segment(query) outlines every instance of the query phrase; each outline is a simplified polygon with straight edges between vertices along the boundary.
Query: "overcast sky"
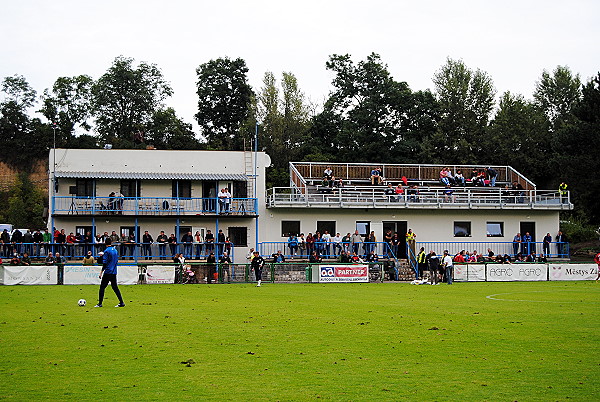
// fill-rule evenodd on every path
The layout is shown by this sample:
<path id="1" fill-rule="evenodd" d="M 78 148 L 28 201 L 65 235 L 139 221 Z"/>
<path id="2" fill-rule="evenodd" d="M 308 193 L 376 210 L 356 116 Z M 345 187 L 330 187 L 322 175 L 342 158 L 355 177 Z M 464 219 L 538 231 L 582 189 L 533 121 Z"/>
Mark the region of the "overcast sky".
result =
<path id="1" fill-rule="evenodd" d="M 301 89 L 311 101 L 322 104 L 330 89 L 332 76 L 324 67 L 330 54 L 350 54 L 357 63 L 373 51 L 379 54 L 396 80 L 406 81 L 413 90 L 433 89 L 432 78 L 448 57 L 463 60 L 469 68 L 483 70 L 491 75 L 499 95 L 508 90 L 529 98 L 543 70 L 552 70 L 558 65 L 568 65 L 585 82 L 600 71 L 600 0 L 440 1 L 356 1 L 352 0 L 256 1 L 223 0 L 207 1 L 103 0 L 99 1 L 65 0 L 1 0 L 0 36 L 2 40 L 0 77 L 22 74 L 40 94 L 59 77 L 87 74 L 96 79 L 108 69 L 115 57 L 121 55 L 157 65 L 174 88 L 174 96 L 166 100 L 186 122 L 192 123 L 197 104 L 195 69 L 201 64 L 217 57 L 244 58 L 249 69 L 249 81 L 255 90 L 261 86 L 264 73 L 271 70 L 278 78 L 283 71 L 295 73 Z"/>

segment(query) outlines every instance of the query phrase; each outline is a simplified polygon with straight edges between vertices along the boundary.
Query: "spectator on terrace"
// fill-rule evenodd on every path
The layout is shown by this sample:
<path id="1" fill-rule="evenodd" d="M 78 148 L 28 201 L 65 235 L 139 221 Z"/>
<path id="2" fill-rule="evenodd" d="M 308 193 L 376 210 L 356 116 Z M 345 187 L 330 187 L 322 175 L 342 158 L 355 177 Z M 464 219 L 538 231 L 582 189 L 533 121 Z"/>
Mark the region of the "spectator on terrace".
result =
<path id="1" fill-rule="evenodd" d="M 21 260 L 17 252 L 16 251 L 10 261 L 10 265 L 13 266 L 17 266 L 21 265 Z"/>
<path id="2" fill-rule="evenodd" d="M 288 242 L 288 246 L 290 250 L 290 255 L 293 259 L 293 256 L 297 255 L 298 247 L 298 240 L 295 234 L 294 235 L 293 233 L 289 235 L 287 242 Z"/>
<path id="3" fill-rule="evenodd" d="M 350 258 L 348 254 L 345 250 L 342 250 L 338 259 L 338 262 L 343 263 L 348 263 L 350 262 Z"/>
<path id="4" fill-rule="evenodd" d="M 454 256 L 453 261 L 456 263 L 464 263 L 466 262 L 465 255 L 465 250 L 462 250 Z"/>
<path id="5" fill-rule="evenodd" d="M 401 184 L 399 183 L 394 190 L 394 192 L 396 196 L 396 201 L 401 202 L 403 201 L 404 190 Z"/>
<path id="6" fill-rule="evenodd" d="M 384 250 L 384 257 L 389 258 L 389 256 L 392 251 L 392 242 L 393 234 L 391 230 L 387 230 L 385 234 L 384 235 L 384 242 L 386 243 L 386 247 Z"/>
<path id="7" fill-rule="evenodd" d="M 410 202 L 419 202 L 419 193 L 418 186 L 416 185 L 411 185 L 407 191 L 407 200 Z"/>
<path id="8" fill-rule="evenodd" d="M 349 248 L 351 240 L 351 235 L 348 231 L 347 235 L 344 236 L 341 241 L 343 250 L 344 251 L 347 253 L 349 250 Z"/>
<path id="9" fill-rule="evenodd" d="M 567 236 L 561 231 L 560 230 L 555 238 L 557 244 L 557 248 L 558 256 L 561 257 L 566 257 L 567 255 L 566 248 Z"/>
<path id="10" fill-rule="evenodd" d="M 61 257 L 60 253 L 56 252 L 54 258 L 54 262 L 57 264 L 64 264 L 66 263 L 66 259 L 62 256 Z"/>
<path id="11" fill-rule="evenodd" d="M 172 233 L 167 240 L 168 244 L 169 244 L 170 254 L 173 255 L 179 254 L 177 252 L 177 237 L 176 239 L 175 234 Z"/>
<path id="12" fill-rule="evenodd" d="M 371 184 L 374 185 L 379 185 L 383 183 L 383 178 L 381 173 L 381 169 L 378 167 L 377 167 L 371 171 Z"/>
<path id="13" fill-rule="evenodd" d="M 409 227 L 408 231 L 405 236 L 407 245 L 408 245 L 412 252 L 412 256 L 416 256 L 416 239 L 417 235 Z"/>
<path id="14" fill-rule="evenodd" d="M 547 263 L 547 259 L 545 255 L 546 254 L 539 254 L 537 260 L 537 262 L 543 263 Z"/>
<path id="15" fill-rule="evenodd" d="M 372 250 L 366 257 L 366 261 L 369 262 L 378 262 L 379 260 L 379 258 L 375 250 Z"/>
<path id="16" fill-rule="evenodd" d="M 38 259 L 40 256 L 40 247 L 42 242 L 43 244 L 43 236 L 39 229 L 34 232 L 33 237 L 33 242 L 35 245 L 35 254 Z M 1 242 L 1 237 L 0 239 L 0 244 Z"/>
<path id="17" fill-rule="evenodd" d="M 366 236 L 364 246 L 365 252 L 365 256 L 369 254 L 375 249 L 377 240 L 376 236 L 374 231 L 372 231 Z"/>
<path id="18" fill-rule="evenodd" d="M 29 229 L 27 229 L 25 234 L 23 235 L 24 251 L 28 253 L 32 253 L 32 251 L 33 235 Z"/>
<path id="19" fill-rule="evenodd" d="M 340 178 L 334 182 L 334 187 L 340 189 L 344 187 L 344 182 L 342 178 Z"/>
<path id="20" fill-rule="evenodd" d="M 214 252 L 211 252 L 207 258 L 206 262 L 207 264 L 207 283 L 211 283 L 215 276 L 216 270 L 215 272 L 216 266 L 216 258 Z"/>
<path id="21" fill-rule="evenodd" d="M 143 254 L 147 260 L 152 258 L 152 251 L 151 246 L 154 240 L 147 230 L 145 231 L 142 237 L 142 244 Z"/>
<path id="22" fill-rule="evenodd" d="M 487 169 L 486 167 L 486 177 L 488 181 L 489 179 L 489 185 L 493 187 L 495 186 L 496 181 L 498 174 L 492 167 L 488 167 Z"/>
<path id="23" fill-rule="evenodd" d="M 516 181 L 512 181 L 512 188 L 513 193 L 516 198 L 516 202 L 519 203 L 523 203 L 524 201 L 524 189 L 522 185 Z"/>
<path id="24" fill-rule="evenodd" d="M 321 238 L 322 244 L 324 248 L 321 250 L 324 250 L 324 254 L 326 258 L 330 258 L 331 254 L 331 234 L 326 230 L 325 229 L 324 233 Z"/>
<path id="25" fill-rule="evenodd" d="M 230 269 L 230 265 L 232 262 L 227 252 L 224 252 L 220 259 L 219 260 L 219 264 L 221 265 L 221 269 L 223 273 L 223 281 L 225 278 L 226 275 L 227 277 L 227 282 L 230 283 L 231 279 Z"/>
<path id="26" fill-rule="evenodd" d="M 444 167 L 440 172 L 440 182 L 446 186 L 450 186 L 452 183 L 452 177 L 450 172 L 448 168 L 446 167 Z"/>
<path id="27" fill-rule="evenodd" d="M 524 255 L 527 255 L 534 251 L 533 248 L 532 237 L 529 232 L 526 232 L 524 236 L 522 238 L 522 250 L 521 250 Z"/>
<path id="28" fill-rule="evenodd" d="M 193 242 L 193 238 L 192 233 L 193 232 L 189 231 L 182 235 L 181 242 L 184 246 L 184 250 L 183 255 L 184 253 L 185 258 L 190 259 L 193 257 L 192 252 Z"/>
<path id="29" fill-rule="evenodd" d="M 468 255 L 467 262 L 477 262 L 478 260 L 478 255 L 476 250 L 475 250 L 470 254 Z"/>
<path id="30" fill-rule="evenodd" d="M 206 254 L 209 254 L 214 251 L 214 245 L 215 239 L 214 235 L 210 229 L 207 229 L 207 231 L 205 237 L 206 248 L 205 249 Z"/>
<path id="31" fill-rule="evenodd" d="M 301 232 L 298 238 L 297 237 L 298 244 L 298 248 L 300 256 L 304 256 L 305 254 L 306 247 L 306 243 L 303 232 L 302 234 Z"/>
<path id="32" fill-rule="evenodd" d="M 456 185 L 465 186 L 466 182 L 461 170 L 457 170 L 454 176 L 454 180 Z"/>
<path id="33" fill-rule="evenodd" d="M 536 256 L 535 252 L 531 251 L 527 256 L 525 260 L 526 262 L 530 262 L 532 263 L 536 261 Z"/>
<path id="34" fill-rule="evenodd" d="M 357 253 L 353 253 L 350 258 L 350 262 L 355 263 L 364 263 L 364 260 L 360 258 L 360 257 Z"/>
<path id="35" fill-rule="evenodd" d="M 492 262 L 493 262 L 495 258 L 494 259 L 495 254 L 494 253 L 491 249 L 492 248 L 488 248 L 487 251 L 487 261 Z"/>
<path id="36" fill-rule="evenodd" d="M 324 171 L 323 175 L 324 179 L 329 180 L 327 181 L 332 181 L 333 179 L 333 172 L 330 166 L 327 166 L 325 170 Z"/>
<path id="37" fill-rule="evenodd" d="M 309 233 L 306 238 L 306 246 L 307 254 L 308 256 L 312 255 L 312 254 L 315 249 L 315 239 L 312 234 L 313 233 Z"/>

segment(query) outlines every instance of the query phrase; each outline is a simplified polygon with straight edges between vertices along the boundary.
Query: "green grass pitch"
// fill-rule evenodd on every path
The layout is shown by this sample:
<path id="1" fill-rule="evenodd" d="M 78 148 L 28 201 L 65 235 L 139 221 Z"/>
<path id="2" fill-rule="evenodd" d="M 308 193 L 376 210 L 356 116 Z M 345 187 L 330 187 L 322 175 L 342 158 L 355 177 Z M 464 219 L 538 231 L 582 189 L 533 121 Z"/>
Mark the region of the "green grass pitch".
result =
<path id="1" fill-rule="evenodd" d="M 114 309 L 117 300 L 109 287 L 103 308 L 93 308 L 97 295 L 96 286 L 0 286 L 0 399 L 19 400 L 312 400 L 316 399 L 337 400 L 598 400 L 600 373 L 600 282 L 541 282 L 537 283 L 457 283 L 453 285 L 417 286 L 396 283 L 370 284 L 264 284 L 260 289 L 250 284 L 222 285 L 155 285 L 121 286 L 127 307 Z M 87 299 L 87 307 L 76 306 L 79 298 Z"/>

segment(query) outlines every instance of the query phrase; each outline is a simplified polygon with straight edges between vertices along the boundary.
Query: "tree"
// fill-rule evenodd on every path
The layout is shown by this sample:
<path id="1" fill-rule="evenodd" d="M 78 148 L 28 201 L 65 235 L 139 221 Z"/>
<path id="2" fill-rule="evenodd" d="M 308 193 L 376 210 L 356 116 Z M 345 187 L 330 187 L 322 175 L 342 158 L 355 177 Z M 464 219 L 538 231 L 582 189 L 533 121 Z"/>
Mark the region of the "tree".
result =
<path id="1" fill-rule="evenodd" d="M 574 75 L 567 66 L 557 66 L 552 75 L 544 69 L 541 79 L 537 83 L 533 96 L 537 104 L 544 112 L 550 124 L 550 128 L 554 132 L 573 121 L 574 116 L 572 112 L 577 103 L 581 97 L 581 83 L 578 75 Z"/>
<path id="2" fill-rule="evenodd" d="M 96 118 L 96 129 L 102 141 L 112 143 L 116 148 L 127 147 L 132 147 L 135 141 L 143 140 L 143 135 L 146 125 L 150 122 L 156 111 L 163 107 L 162 102 L 174 92 L 165 80 L 160 70 L 156 65 L 142 62 L 134 69 L 134 59 L 118 56 L 108 70 L 92 87 L 92 105 Z"/>
<path id="3" fill-rule="evenodd" d="M 196 70 L 197 76 L 198 112 L 195 116 L 202 130 L 202 134 L 208 141 L 209 147 L 216 149 L 231 149 L 243 123 L 248 118 L 252 100 L 253 92 L 247 81 L 247 75 L 248 69 L 244 60 L 240 58 L 233 60 L 226 57 L 216 59 L 200 65 Z"/>
<path id="4" fill-rule="evenodd" d="M 44 204 L 44 197 L 40 190 L 35 187 L 26 173 L 20 173 L 11 191 L 8 201 L 8 206 L 6 214 L 6 218 L 14 225 L 21 228 L 41 228 L 46 226 L 43 218 Z"/>
<path id="5" fill-rule="evenodd" d="M 11 165 L 20 169 L 27 170 L 32 167 L 32 162 L 37 158 L 46 156 L 52 136 L 51 131 L 36 118 L 31 119 L 27 110 L 35 104 L 36 93 L 27 82 L 24 77 L 15 75 L 4 79 L 1 87 L 4 94 L 4 99 L 0 104 L 0 142 L 6 151 L 0 154 L 0 159 Z"/>
<path id="6" fill-rule="evenodd" d="M 430 141 L 426 146 L 437 158 L 449 163 L 477 163 L 480 155 L 479 139 L 484 135 L 494 104 L 495 91 L 492 79 L 488 74 L 480 70 L 473 71 L 466 66 L 462 60 L 455 60 L 448 58 L 445 65 L 434 75 L 433 80 L 441 113 L 439 124 L 439 133 L 435 137 L 435 142 Z"/>
<path id="7" fill-rule="evenodd" d="M 163 110 L 159 110 L 155 112 L 151 122 L 148 124 L 146 132 L 146 143 L 161 149 L 173 149 L 180 150 L 199 149 L 200 145 L 193 132 L 190 124 L 184 122 L 176 116 L 174 108 L 168 108 Z"/>
<path id="8" fill-rule="evenodd" d="M 550 142 L 546 120 L 542 110 L 532 102 L 528 101 L 521 95 L 515 95 L 505 91 L 500 100 L 499 108 L 494 118 L 490 123 L 488 134 L 481 138 L 482 149 L 486 159 L 486 164 L 509 165 L 522 172 L 527 172 L 527 177 L 531 179 L 541 188 L 546 188 L 550 185 L 548 172 L 551 164 Z"/>
<path id="9" fill-rule="evenodd" d="M 334 88 L 326 102 L 322 113 L 315 117 L 312 132 L 312 142 L 309 152 L 310 157 L 319 156 L 329 159 L 335 155 L 335 159 L 345 161 L 375 161 L 400 162 L 417 156 L 407 153 L 406 141 L 410 141 L 413 135 L 411 117 L 414 110 L 415 100 L 412 92 L 405 82 L 398 82 L 393 79 L 377 54 L 373 53 L 355 66 L 349 55 L 332 55 L 326 64 L 327 68 L 336 74 L 332 82 Z"/>
<path id="10" fill-rule="evenodd" d="M 46 88 L 42 97 L 43 105 L 40 111 L 49 121 L 57 126 L 57 146 L 71 147 L 76 129 L 80 128 L 86 133 L 92 128 L 88 122 L 91 116 L 91 92 L 93 81 L 91 77 L 86 75 L 81 75 L 73 77 L 59 77 L 55 82 L 51 90 Z"/>

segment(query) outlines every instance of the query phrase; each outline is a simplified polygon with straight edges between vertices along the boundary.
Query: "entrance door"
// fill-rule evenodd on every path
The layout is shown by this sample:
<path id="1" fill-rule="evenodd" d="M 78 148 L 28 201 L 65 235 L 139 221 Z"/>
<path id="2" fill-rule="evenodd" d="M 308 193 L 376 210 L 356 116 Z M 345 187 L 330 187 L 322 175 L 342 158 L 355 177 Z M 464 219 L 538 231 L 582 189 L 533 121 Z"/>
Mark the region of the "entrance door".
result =
<path id="1" fill-rule="evenodd" d="M 392 234 L 397 233 L 400 240 L 396 257 L 404 259 L 407 258 L 406 247 L 406 236 L 408 226 L 406 221 L 383 221 L 383 229 L 381 235 L 384 240 L 385 234 L 388 230 L 392 230 Z"/>
<path id="2" fill-rule="evenodd" d="M 536 241 L 535 222 L 520 222 L 520 232 L 522 237 L 529 233 L 532 239 L 532 243 Z M 529 245 L 523 245 L 521 252 L 525 255 L 531 252 L 536 252 L 535 244 L 533 243 Z"/>
<path id="3" fill-rule="evenodd" d="M 202 187 L 203 207 L 203 212 L 216 212 L 216 197 L 218 196 L 217 187 L 217 181 L 203 181 Z"/>

